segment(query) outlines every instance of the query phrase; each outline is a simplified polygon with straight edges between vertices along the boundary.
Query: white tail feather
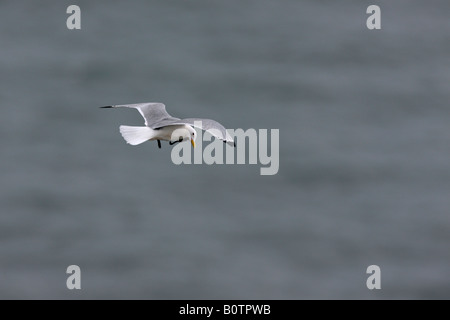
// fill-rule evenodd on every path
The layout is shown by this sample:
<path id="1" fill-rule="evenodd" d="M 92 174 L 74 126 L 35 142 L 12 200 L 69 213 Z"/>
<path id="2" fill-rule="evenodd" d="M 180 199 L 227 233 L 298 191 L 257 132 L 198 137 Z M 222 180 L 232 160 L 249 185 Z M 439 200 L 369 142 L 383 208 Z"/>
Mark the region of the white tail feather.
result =
<path id="1" fill-rule="evenodd" d="M 127 143 L 131 145 L 137 145 L 145 142 L 149 140 L 154 137 L 154 130 L 148 127 L 125 126 L 121 125 L 123 126 L 120 126 L 120 132 Z"/>

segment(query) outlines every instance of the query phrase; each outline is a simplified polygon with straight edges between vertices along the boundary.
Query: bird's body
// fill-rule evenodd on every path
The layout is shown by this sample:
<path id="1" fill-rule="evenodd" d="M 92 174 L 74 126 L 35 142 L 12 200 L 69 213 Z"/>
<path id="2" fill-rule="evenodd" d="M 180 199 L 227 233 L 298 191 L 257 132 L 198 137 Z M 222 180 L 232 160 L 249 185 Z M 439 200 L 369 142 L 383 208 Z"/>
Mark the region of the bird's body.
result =
<path id="1" fill-rule="evenodd" d="M 160 140 L 173 142 L 178 141 L 182 134 L 186 131 L 192 134 L 195 130 L 190 126 L 186 125 L 171 125 L 173 126 L 168 126 L 155 130 L 152 129 L 154 133 L 154 137 L 149 140 Z M 180 133 L 180 135 L 175 134 L 178 130 Z M 186 137 L 189 138 L 189 136 Z"/>
<path id="2" fill-rule="evenodd" d="M 124 126 L 120 126 L 120 131 L 126 142 L 132 145 L 137 145 L 147 141 L 158 141 L 158 145 L 161 149 L 160 141 L 168 141 L 172 144 L 186 140 L 190 140 L 195 148 L 195 140 L 197 135 L 194 127 L 197 127 L 210 133 L 217 138 L 229 143 L 235 145 L 233 140 L 224 127 L 219 123 L 213 120 L 208 119 L 194 118 L 181 119 L 170 116 L 165 109 L 165 105 L 161 103 L 142 103 L 140 104 L 117 105 L 102 107 L 103 108 L 116 108 L 121 107 L 134 108 L 138 110 L 145 120 L 145 127 Z"/>
<path id="3" fill-rule="evenodd" d="M 195 130 L 191 127 L 187 125 L 177 125 L 167 126 L 157 129 L 152 129 L 148 126 L 143 127 L 125 126 L 120 126 L 120 131 L 123 137 L 127 142 L 129 144 L 133 145 L 137 145 L 147 141 L 156 141 L 154 140 L 166 141 L 173 142 L 171 143 L 179 142 L 190 139 L 191 134 L 194 141 L 195 141 L 194 135 L 196 136 Z"/>

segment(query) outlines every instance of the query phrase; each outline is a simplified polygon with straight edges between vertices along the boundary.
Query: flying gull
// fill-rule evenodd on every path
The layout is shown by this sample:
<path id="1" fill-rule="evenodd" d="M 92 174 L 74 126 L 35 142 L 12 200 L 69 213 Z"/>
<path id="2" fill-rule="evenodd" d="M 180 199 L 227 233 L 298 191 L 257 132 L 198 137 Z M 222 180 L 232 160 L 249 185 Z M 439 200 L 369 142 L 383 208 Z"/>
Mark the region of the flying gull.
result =
<path id="1" fill-rule="evenodd" d="M 194 126 L 209 133 L 219 139 L 234 146 L 235 146 L 234 140 L 222 125 L 214 120 L 198 118 L 191 118 L 181 119 L 173 117 L 167 113 L 164 103 L 140 103 L 138 104 L 116 105 L 106 106 L 100 108 L 119 108 L 121 107 L 137 109 L 145 120 L 145 126 L 141 127 L 120 125 L 120 132 L 127 143 L 133 145 L 137 145 L 148 141 L 152 141 L 156 140 L 160 149 L 161 147 L 161 140 L 168 141 L 170 145 L 186 140 L 190 140 L 193 147 L 195 147 L 196 132 Z"/>

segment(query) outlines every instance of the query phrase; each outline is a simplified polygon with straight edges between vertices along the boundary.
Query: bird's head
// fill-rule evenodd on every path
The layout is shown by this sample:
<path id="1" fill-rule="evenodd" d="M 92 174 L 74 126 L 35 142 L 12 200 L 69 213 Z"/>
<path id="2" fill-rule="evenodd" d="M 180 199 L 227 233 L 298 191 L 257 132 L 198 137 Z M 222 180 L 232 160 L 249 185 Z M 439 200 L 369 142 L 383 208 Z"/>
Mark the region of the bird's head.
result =
<path id="1" fill-rule="evenodd" d="M 193 147 L 195 147 L 195 141 L 197 136 L 197 132 L 196 131 L 193 127 L 189 126 L 187 126 L 189 133 L 189 138 Z"/>
<path id="2" fill-rule="evenodd" d="M 195 140 L 197 136 L 197 134 L 196 130 L 192 127 L 188 125 L 186 125 L 182 128 L 177 129 L 172 132 L 171 142 L 172 141 L 183 141 L 190 140 L 193 147 L 195 147 Z"/>

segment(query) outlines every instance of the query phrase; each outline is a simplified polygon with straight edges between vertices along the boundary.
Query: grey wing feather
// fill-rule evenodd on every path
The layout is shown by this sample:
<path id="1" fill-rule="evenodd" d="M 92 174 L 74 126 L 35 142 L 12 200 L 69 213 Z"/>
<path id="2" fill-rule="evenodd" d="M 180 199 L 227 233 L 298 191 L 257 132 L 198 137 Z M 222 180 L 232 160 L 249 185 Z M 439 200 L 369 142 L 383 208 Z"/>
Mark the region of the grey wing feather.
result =
<path id="1" fill-rule="evenodd" d="M 226 131 L 225 127 L 216 121 L 210 119 L 192 118 L 188 118 L 184 119 L 179 119 L 173 120 L 169 119 L 158 122 L 154 124 L 153 129 L 159 128 L 172 125 L 178 125 L 187 124 L 198 128 L 206 131 L 217 138 L 222 140 L 226 142 L 234 143 L 234 141 L 230 134 Z"/>
<path id="2" fill-rule="evenodd" d="M 164 104 L 160 103 L 140 103 L 138 104 L 116 105 L 112 106 L 113 108 L 120 107 L 134 108 L 138 110 L 145 120 L 145 125 L 155 130 L 154 124 L 160 122 L 164 120 L 170 120 L 174 121 L 180 119 L 171 116 L 167 112 Z"/>

